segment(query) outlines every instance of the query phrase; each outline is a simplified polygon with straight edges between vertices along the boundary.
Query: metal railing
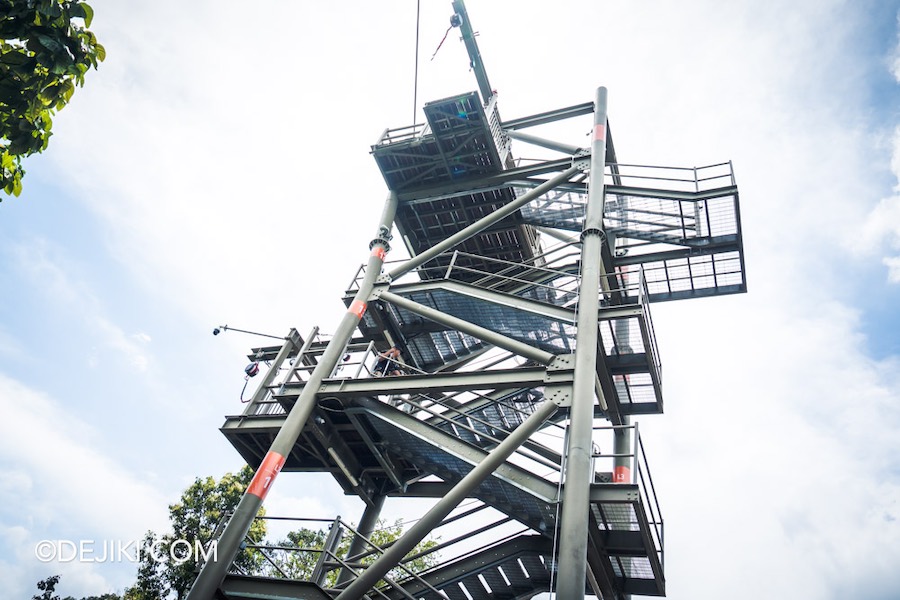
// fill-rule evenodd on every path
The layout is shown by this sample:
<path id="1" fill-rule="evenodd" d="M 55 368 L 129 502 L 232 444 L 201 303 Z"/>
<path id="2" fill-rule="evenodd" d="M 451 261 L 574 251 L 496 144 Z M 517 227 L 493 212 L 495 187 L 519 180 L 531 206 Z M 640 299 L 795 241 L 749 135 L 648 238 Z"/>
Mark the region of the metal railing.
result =
<path id="1" fill-rule="evenodd" d="M 231 572 L 247 575 L 265 576 L 288 580 L 313 582 L 332 594 L 342 591 L 372 562 L 393 544 L 393 539 L 378 544 L 374 538 L 399 538 L 399 531 L 388 525 L 389 536 L 376 529 L 371 536 L 362 535 L 352 524 L 340 518 L 319 518 L 262 516 L 255 519 L 297 524 L 299 528 L 284 534 L 280 540 L 256 542 L 247 537 L 242 553 L 258 553 L 262 560 L 248 561 L 254 566 L 251 571 L 241 570 L 232 563 Z M 489 550 L 531 530 L 515 522 L 513 518 L 499 513 L 477 500 L 470 500 L 461 505 L 435 528 L 431 536 L 421 543 L 379 582 L 371 593 L 385 599 L 390 589 L 406 598 L 415 599 L 403 588 L 414 582 L 444 598 L 449 598 L 425 579 L 430 572 Z M 290 540 L 291 533 L 306 545 L 300 545 Z M 451 537 L 442 540 L 442 534 L 449 531 Z M 355 546 L 358 551 L 352 555 L 348 552 Z M 411 525 L 414 520 L 402 524 Z"/>
<path id="2" fill-rule="evenodd" d="M 610 185 L 690 192 L 707 191 L 736 185 L 732 165 L 731 161 L 696 167 L 681 167 L 646 165 L 619 163 L 607 163 L 607 171 L 605 175 L 605 184 Z"/>
<path id="3" fill-rule="evenodd" d="M 649 537 L 654 545 L 661 564 L 664 564 L 664 522 L 654 482 L 650 470 L 646 453 L 637 423 L 632 425 L 620 426 L 594 426 L 594 448 L 601 448 L 605 444 L 609 447 L 615 447 L 612 438 L 617 435 L 627 434 L 630 438 L 628 446 L 631 450 L 623 453 L 595 451 L 592 455 L 595 472 L 604 472 L 613 473 L 615 463 L 625 458 L 629 466 L 631 478 L 626 483 L 638 486 L 640 498 L 640 509 L 644 511 L 649 529 Z M 639 530 L 640 523 L 634 522 L 626 525 L 633 530 Z M 609 464 L 609 471 L 604 469 Z"/>

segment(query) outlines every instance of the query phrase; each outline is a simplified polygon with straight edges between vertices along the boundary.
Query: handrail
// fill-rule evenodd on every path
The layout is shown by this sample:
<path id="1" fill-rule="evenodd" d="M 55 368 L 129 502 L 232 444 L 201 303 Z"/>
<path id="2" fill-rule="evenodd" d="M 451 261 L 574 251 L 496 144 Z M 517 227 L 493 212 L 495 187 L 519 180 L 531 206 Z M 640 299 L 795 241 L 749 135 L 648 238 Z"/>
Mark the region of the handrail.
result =
<path id="1" fill-rule="evenodd" d="M 639 430 L 638 423 L 630 425 L 617 425 L 595 426 L 593 431 L 601 431 L 614 432 L 624 430 L 631 430 L 631 451 L 622 453 L 592 453 L 593 460 L 604 459 L 609 460 L 619 458 L 626 458 L 631 459 L 632 466 L 631 473 L 631 480 L 626 482 L 638 486 L 642 506 L 647 515 L 648 523 L 651 529 L 651 538 L 662 562 L 664 556 L 663 533 L 663 516 L 650 470 L 646 452 Z"/>
<path id="2" fill-rule="evenodd" d="M 432 593 L 447 599 L 447 595 L 433 586 L 422 576 L 432 570 L 475 555 L 530 531 L 514 521 L 514 517 L 504 516 L 486 523 L 479 513 L 489 507 L 481 502 L 473 501 L 461 506 L 462 512 L 448 516 L 435 529 L 453 525 L 453 531 L 465 531 L 426 550 L 407 555 L 397 566 L 406 575 L 399 581 L 386 576 L 381 580 L 406 598 L 413 598 L 403 588 L 411 581 L 417 581 Z M 277 519 L 285 521 L 331 523 L 331 528 L 338 527 L 365 542 L 367 549 L 353 556 L 344 556 L 325 547 L 307 547 L 289 546 L 266 543 L 247 543 L 244 548 L 257 550 L 270 561 L 279 575 L 286 579 L 292 579 L 291 574 L 287 572 L 266 551 L 313 554 L 326 557 L 324 562 L 320 557 L 319 561 L 326 572 L 344 568 L 357 577 L 363 559 L 383 553 L 393 542 L 382 546 L 372 541 L 371 536 L 364 536 L 352 525 L 340 518 L 326 519 L 263 516 L 258 519 Z M 409 563 L 436 552 L 442 552 L 441 563 L 417 572 Z M 387 598 L 384 587 L 371 590 L 380 597 Z M 328 538 L 330 529 L 319 529 L 323 540 Z M 350 581 L 326 590 L 337 591 L 346 586 Z M 473 542 L 479 538 L 488 538 L 488 543 Z M 458 521 L 467 519 L 474 521 L 460 525 Z M 443 556 L 446 551 L 451 551 L 451 555 Z M 304 573 L 304 579 L 312 576 Z M 475 508 L 466 508 L 474 504 Z"/>

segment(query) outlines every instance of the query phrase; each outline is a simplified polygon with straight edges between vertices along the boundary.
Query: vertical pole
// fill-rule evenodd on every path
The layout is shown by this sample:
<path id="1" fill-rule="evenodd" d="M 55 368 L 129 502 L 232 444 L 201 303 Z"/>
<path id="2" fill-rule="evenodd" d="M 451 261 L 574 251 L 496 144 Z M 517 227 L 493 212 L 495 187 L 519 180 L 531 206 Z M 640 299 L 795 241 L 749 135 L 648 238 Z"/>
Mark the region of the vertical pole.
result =
<path id="1" fill-rule="evenodd" d="M 623 416 L 623 422 L 621 426 L 614 429 L 613 452 L 616 456 L 614 457 L 613 478 L 613 483 L 632 483 L 632 448 L 631 439 L 632 431 L 630 427 L 630 417 Z"/>
<path id="2" fill-rule="evenodd" d="M 315 406 L 317 392 L 323 379 L 331 373 L 341 358 L 345 347 L 366 310 L 368 300 L 375 283 L 379 277 L 389 245 L 390 233 L 398 203 L 397 195 L 392 192 L 386 200 L 377 234 L 370 244 L 371 251 L 364 278 L 354 299 L 339 324 L 333 336 L 268 451 L 261 463 L 218 542 L 218 560 L 205 563 L 187 596 L 187 600 L 212 600 L 240 549 L 241 544 L 272 485 L 301 433 Z"/>
<path id="3" fill-rule="evenodd" d="M 493 95 L 493 91 L 488 79 L 476 40 L 474 31 L 469 20 L 465 5 L 463 0 L 453 0 L 452 5 L 454 10 L 460 17 L 460 27 L 463 39 L 470 61 L 470 65 L 474 72 L 481 92 L 482 101 L 486 107 Z"/>
<path id="4" fill-rule="evenodd" d="M 326 563 L 332 561 L 343 535 L 341 519 L 338 515 L 333 522 L 323 546 L 322 552 L 314 568 L 311 578 L 312 581 L 321 587 L 325 583 L 327 572 Z"/>
<path id="5" fill-rule="evenodd" d="M 601 251 L 605 236 L 603 230 L 605 157 L 606 151 L 607 91 L 604 86 L 596 90 L 588 202 L 582 236 L 582 274 L 580 286 L 572 406 L 570 410 L 569 436 L 560 528 L 560 543 L 557 597 L 567 600 L 584 599 L 586 584 L 587 540 L 591 470 L 593 415 L 595 392 L 600 280 L 602 274 Z"/>
<path id="6" fill-rule="evenodd" d="M 372 498 L 372 504 L 367 505 L 356 529 L 359 535 L 354 535 L 344 559 L 347 562 L 353 562 L 355 557 L 366 549 L 366 538 L 370 538 L 374 530 L 385 499 L 385 495 L 380 495 Z M 350 580 L 354 575 L 348 568 L 342 568 L 339 575 L 337 582 L 338 587 Z"/>

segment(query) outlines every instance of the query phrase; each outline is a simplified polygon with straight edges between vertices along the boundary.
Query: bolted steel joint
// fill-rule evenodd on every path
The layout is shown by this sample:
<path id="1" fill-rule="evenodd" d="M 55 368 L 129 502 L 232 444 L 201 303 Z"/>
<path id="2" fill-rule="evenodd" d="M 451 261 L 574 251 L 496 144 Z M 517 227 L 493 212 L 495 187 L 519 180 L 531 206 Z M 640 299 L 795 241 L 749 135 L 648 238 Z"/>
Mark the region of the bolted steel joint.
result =
<path id="1" fill-rule="evenodd" d="M 582 231 L 580 235 L 580 240 L 583 241 L 589 235 L 598 235 L 603 243 L 605 241 L 607 236 L 603 230 L 598 228 L 587 228 Z"/>
<path id="2" fill-rule="evenodd" d="M 369 243 L 369 249 L 371 250 L 377 245 L 382 245 L 386 251 L 390 251 L 391 249 L 389 242 L 390 238 L 376 237 Z"/>

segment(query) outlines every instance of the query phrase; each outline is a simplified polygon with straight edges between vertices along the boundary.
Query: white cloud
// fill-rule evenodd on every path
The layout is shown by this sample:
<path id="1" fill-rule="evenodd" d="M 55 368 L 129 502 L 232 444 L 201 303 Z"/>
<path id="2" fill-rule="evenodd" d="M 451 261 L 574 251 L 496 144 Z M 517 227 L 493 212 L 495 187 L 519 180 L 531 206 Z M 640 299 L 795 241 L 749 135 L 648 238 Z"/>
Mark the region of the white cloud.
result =
<path id="1" fill-rule="evenodd" d="M 151 360 L 144 348 L 150 337 L 143 333 L 128 334 L 104 315 L 101 303 L 90 286 L 82 266 L 66 258 L 63 248 L 46 239 L 38 239 L 13 245 L 11 251 L 16 264 L 41 298 L 73 313 L 100 342 L 108 355 L 125 358 L 124 362 L 141 373 L 147 370 Z M 87 360 L 91 367 L 101 366 L 101 356 L 95 347 Z"/>
<path id="2" fill-rule="evenodd" d="M 84 589 L 106 589 L 113 585 L 123 586 L 133 574 L 134 565 L 48 564 L 39 563 L 34 554 L 35 544 L 42 539 L 130 540 L 139 538 L 147 528 L 162 529 L 166 521 L 166 499 L 155 489 L 138 478 L 128 467 L 117 462 L 116 457 L 103 454 L 94 449 L 95 439 L 102 433 L 70 413 L 59 403 L 0 374 L 0 408 L 5 416 L 0 425 L 0 466 L 2 470 L 3 496 L 15 497 L 0 513 L 3 534 L 9 543 L 4 545 L 3 561 L 15 560 L 20 567 L 4 567 L 29 573 L 28 578 L 16 577 L 23 587 L 29 579 L 36 581 L 52 573 L 47 570 L 62 569 L 68 573 L 68 585 L 83 580 Z"/>
<path id="3" fill-rule="evenodd" d="M 897 184 L 892 195 L 881 199 L 870 212 L 862 228 L 860 235 L 856 237 L 860 247 L 863 251 L 872 252 L 883 250 L 885 246 L 894 250 L 900 249 L 900 196 L 895 192 L 900 191 L 900 126 L 894 130 L 892 141 L 891 168 Z M 890 283 L 900 283 L 900 275 L 897 271 L 898 256 L 886 256 L 881 260 L 888 269 L 887 278 Z"/>
<path id="4" fill-rule="evenodd" d="M 900 82 L 900 34 L 898 34 L 896 46 L 893 49 L 889 57 L 889 68 L 892 74 L 897 81 Z M 900 26 L 900 13 L 897 14 L 897 22 Z M 900 29 L 899 25 L 897 29 Z"/>
<path id="5" fill-rule="evenodd" d="M 895 257 L 885 257 L 882 261 L 884 265 L 888 268 L 888 281 L 892 283 L 900 283 L 900 255 Z"/>

